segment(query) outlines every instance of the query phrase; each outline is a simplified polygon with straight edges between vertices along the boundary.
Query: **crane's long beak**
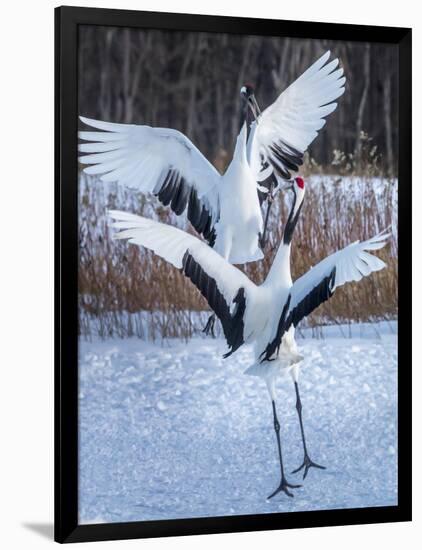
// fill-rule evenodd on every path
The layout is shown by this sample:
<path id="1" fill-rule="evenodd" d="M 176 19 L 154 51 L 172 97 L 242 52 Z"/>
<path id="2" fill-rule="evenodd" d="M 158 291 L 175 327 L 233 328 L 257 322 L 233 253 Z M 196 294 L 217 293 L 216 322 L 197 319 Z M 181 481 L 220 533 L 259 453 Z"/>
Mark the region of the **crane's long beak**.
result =
<path id="1" fill-rule="evenodd" d="M 254 94 L 252 94 L 248 99 L 248 105 L 252 112 L 255 119 L 257 120 L 261 113 L 261 111 L 258 104 Z"/>

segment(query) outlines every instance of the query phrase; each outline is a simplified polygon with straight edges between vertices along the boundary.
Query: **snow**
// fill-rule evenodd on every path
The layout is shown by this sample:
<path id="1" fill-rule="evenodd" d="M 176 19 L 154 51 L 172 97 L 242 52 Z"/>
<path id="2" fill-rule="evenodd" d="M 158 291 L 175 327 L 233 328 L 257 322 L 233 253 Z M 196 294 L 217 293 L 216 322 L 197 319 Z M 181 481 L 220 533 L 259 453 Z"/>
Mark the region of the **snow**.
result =
<path id="1" fill-rule="evenodd" d="M 395 505 L 397 501 L 397 339 L 395 324 L 367 325 L 351 331 L 352 338 L 345 338 L 350 327 L 341 332 L 332 327 L 319 339 L 299 338 L 299 352 L 305 356 L 299 381 L 301 391 L 305 429 L 311 459 L 328 467 L 325 471 L 311 469 L 301 488 L 295 490 L 293 499 L 281 494 L 269 501 L 265 498 L 278 486 L 280 477 L 270 401 L 264 383 L 242 373 L 252 362 L 252 347 L 244 346 L 228 359 L 221 359 L 226 348 L 223 340 L 194 338 L 188 343 L 177 341 L 154 344 L 136 339 L 80 342 L 79 360 L 79 446 L 79 511 L 81 523 L 115 522 Z M 288 377 L 278 383 L 278 409 L 286 471 L 290 472 L 301 464 L 303 458 L 293 384 Z M 301 476 L 288 473 L 288 480 L 301 482 Z"/>

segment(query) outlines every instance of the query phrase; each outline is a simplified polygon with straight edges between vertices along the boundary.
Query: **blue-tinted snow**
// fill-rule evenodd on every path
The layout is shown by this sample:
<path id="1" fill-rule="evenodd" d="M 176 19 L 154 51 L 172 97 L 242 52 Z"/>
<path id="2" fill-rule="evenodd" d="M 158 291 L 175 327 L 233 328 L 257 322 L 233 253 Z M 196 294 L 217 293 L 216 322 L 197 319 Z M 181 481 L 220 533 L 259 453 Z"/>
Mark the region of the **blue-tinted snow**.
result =
<path id="1" fill-rule="evenodd" d="M 278 460 L 269 398 L 262 380 L 241 374 L 252 363 L 252 349 L 246 345 L 225 361 L 221 357 L 225 349 L 223 340 L 194 339 L 187 344 L 178 341 L 163 345 L 146 343 L 135 339 L 127 340 L 80 342 L 80 522 L 113 522 L 372 506 L 396 505 L 397 447 L 396 404 L 397 338 L 393 327 L 385 325 L 374 331 L 366 329 L 349 338 L 338 337 L 331 331 L 325 339 L 299 339 L 299 348 L 305 357 L 300 379 L 305 427 L 311 458 L 327 467 L 325 471 L 312 469 L 293 499 L 282 494 L 269 501 L 265 499 L 278 485 Z M 292 382 L 287 378 L 279 381 L 278 408 L 286 469 L 290 472 L 302 463 L 302 450 Z M 289 474 L 289 481 L 299 481 L 302 476 Z"/>

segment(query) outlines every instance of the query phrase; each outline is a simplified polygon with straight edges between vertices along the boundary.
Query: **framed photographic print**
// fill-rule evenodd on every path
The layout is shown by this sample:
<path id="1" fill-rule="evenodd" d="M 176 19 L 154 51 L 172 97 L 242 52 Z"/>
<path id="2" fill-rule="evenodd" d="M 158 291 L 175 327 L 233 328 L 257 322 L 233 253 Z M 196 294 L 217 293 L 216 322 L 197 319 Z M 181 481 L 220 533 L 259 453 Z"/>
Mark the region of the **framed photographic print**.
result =
<path id="1" fill-rule="evenodd" d="M 411 170 L 411 29 L 62 7 L 56 9 L 56 288 L 55 537 L 58 542 L 71 542 L 411 520 Z"/>

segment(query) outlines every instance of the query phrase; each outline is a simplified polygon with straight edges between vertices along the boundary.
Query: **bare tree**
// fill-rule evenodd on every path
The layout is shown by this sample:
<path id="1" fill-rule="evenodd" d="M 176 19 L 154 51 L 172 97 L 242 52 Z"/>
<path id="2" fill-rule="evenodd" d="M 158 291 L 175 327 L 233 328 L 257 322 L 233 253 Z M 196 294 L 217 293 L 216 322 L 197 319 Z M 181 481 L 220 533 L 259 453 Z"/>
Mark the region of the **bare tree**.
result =
<path id="1" fill-rule="evenodd" d="M 364 116 L 365 109 L 367 101 L 370 84 L 370 44 L 365 44 L 363 63 L 363 71 L 362 75 L 363 83 L 363 87 L 358 109 L 356 123 L 356 141 L 355 150 L 357 158 L 360 158 L 361 154 L 361 145 L 362 147 L 361 133 L 363 128 Z"/>
<path id="2" fill-rule="evenodd" d="M 125 123 L 142 123 L 176 128 L 186 133 L 209 158 L 214 158 L 220 148 L 230 155 L 239 129 L 240 105 L 239 89 L 246 81 L 254 85 L 261 107 L 266 107 L 292 82 L 326 50 L 331 48 L 332 54 L 339 57 L 347 78 L 346 92 L 339 102 L 338 110 L 329 117 L 326 128 L 311 146 L 310 153 L 323 166 L 330 166 L 334 149 L 360 155 L 362 146 L 360 137 L 362 130 L 373 138 L 381 155 L 381 162 L 387 173 L 396 172 L 398 139 L 397 118 L 398 101 L 397 94 L 398 64 L 396 47 L 392 45 L 284 38 L 134 29 L 82 26 L 80 30 L 79 51 L 79 97 L 81 114 Z"/>

